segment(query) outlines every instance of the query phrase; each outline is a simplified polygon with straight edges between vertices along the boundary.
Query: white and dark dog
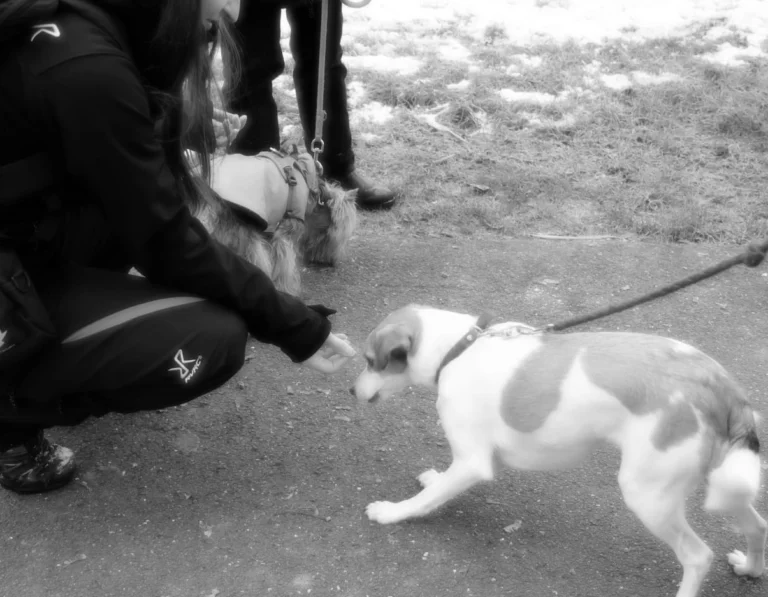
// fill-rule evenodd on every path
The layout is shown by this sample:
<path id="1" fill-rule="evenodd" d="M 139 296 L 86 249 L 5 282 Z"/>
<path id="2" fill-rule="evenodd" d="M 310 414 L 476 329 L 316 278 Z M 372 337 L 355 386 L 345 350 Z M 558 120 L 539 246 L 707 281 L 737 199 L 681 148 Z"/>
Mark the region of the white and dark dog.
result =
<path id="1" fill-rule="evenodd" d="M 756 416 L 740 389 L 720 364 L 693 347 L 668 338 L 632 333 L 541 333 L 521 324 L 506 323 L 486 328 L 485 318 L 412 305 L 392 313 L 369 335 L 364 354 L 368 363 L 351 390 L 361 401 L 372 401 L 414 385 L 437 389 L 437 409 L 452 452 L 453 462 L 445 472 L 425 471 L 418 478 L 424 489 L 414 497 L 396 503 L 381 501 L 367 505 L 369 519 L 386 525 L 427 514 L 478 482 L 493 480 L 495 459 L 517 469 L 542 470 L 562 468 L 578 463 L 598 442 L 610 442 L 622 451 L 618 482 L 626 503 L 652 533 L 672 547 L 684 570 L 677 597 L 696 597 L 713 559 L 713 552 L 690 528 L 685 515 L 685 499 L 703 479 L 708 482 L 705 509 L 733 516 L 747 540 L 747 552 L 734 551 L 727 557 L 736 574 L 757 577 L 763 573 L 767 523 L 752 506 L 760 487 L 759 443 L 756 431 Z"/>

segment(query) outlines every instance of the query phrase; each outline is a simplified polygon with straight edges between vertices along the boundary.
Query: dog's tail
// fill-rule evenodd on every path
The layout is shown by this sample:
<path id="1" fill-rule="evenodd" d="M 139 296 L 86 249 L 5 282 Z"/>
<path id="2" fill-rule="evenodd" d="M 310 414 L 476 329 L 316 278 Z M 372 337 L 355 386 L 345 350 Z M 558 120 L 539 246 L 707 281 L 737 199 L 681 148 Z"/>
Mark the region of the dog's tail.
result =
<path id="1" fill-rule="evenodd" d="M 731 407 L 727 421 L 728 437 L 721 447 L 722 461 L 709 473 L 707 494 L 704 507 L 708 510 L 719 512 L 730 512 L 741 509 L 753 503 L 758 493 L 760 487 L 761 465 L 759 453 L 760 445 L 757 433 L 758 417 L 746 400 L 740 400 Z"/>

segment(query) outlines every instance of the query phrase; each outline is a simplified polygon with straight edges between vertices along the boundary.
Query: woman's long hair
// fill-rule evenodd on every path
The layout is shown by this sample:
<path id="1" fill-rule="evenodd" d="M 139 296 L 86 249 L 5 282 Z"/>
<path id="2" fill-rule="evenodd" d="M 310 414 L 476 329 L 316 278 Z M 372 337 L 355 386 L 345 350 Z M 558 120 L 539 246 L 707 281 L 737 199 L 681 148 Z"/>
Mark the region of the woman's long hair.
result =
<path id="1" fill-rule="evenodd" d="M 168 164 L 178 183 L 178 189 L 187 203 L 195 208 L 203 204 L 210 190 L 211 154 L 206 150 L 216 146 L 212 124 L 212 96 L 218 95 L 226 106 L 226 99 L 222 97 L 221 86 L 213 78 L 213 62 L 219 50 L 228 56 L 226 63 L 229 72 L 224 73 L 228 88 L 236 87 L 239 70 L 239 59 L 229 20 L 223 16 L 211 40 L 201 24 L 199 0 L 164 0 L 158 25 L 148 46 L 147 65 L 143 70 L 149 84 L 158 123 L 158 132 Z M 200 145 L 204 150 L 199 151 L 199 171 L 194 174 L 185 156 L 185 150 Z M 200 177 L 207 184 L 200 184 Z"/>
<path id="2" fill-rule="evenodd" d="M 187 203 L 193 206 L 200 205 L 209 189 L 208 184 L 200 184 L 185 158 L 184 150 L 192 146 L 192 139 L 201 141 L 204 147 L 215 147 L 212 124 L 211 95 L 218 87 L 213 80 L 212 62 L 219 46 L 228 58 L 225 63 L 230 72 L 225 73 L 228 89 L 236 86 L 239 61 L 230 25 L 224 16 L 213 39 L 209 40 L 201 21 L 201 0 L 72 0 L 71 5 L 90 4 L 112 12 L 123 20 L 132 40 L 132 53 L 150 96 L 153 115 L 157 123 L 157 132 L 170 168 L 178 183 L 178 190 Z M 59 6 L 59 0 L 0 0 L 0 43 L 26 32 L 30 24 L 53 15 Z M 210 155 L 208 151 L 200 151 L 200 173 L 205 182 L 210 182 Z"/>

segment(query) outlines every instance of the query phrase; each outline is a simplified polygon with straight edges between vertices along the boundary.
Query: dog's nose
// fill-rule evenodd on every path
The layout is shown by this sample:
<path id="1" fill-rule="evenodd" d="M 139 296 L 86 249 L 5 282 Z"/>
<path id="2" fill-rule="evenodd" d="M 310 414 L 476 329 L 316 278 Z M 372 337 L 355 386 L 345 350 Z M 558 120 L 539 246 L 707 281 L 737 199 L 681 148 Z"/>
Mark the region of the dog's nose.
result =
<path id="1" fill-rule="evenodd" d="M 354 396 L 356 396 L 355 388 L 354 387 L 350 387 L 349 389 L 349 393 Z"/>

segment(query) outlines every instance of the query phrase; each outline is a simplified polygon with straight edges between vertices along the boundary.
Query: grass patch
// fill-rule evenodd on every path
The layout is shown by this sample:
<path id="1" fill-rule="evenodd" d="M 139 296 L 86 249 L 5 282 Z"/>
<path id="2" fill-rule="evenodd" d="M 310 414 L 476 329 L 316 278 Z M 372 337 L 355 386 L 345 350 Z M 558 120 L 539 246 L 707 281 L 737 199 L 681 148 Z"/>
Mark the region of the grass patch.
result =
<path id="1" fill-rule="evenodd" d="M 689 36 L 638 41 L 628 32 L 628 40 L 601 44 L 512 44 L 501 25 L 488 25 L 476 40 L 467 35 L 459 17 L 420 30 L 418 45 L 411 36 L 371 30 L 348 41 L 348 56 L 373 55 L 386 46 L 387 55 L 417 57 L 422 67 L 412 75 L 350 67 L 347 80 L 364 90 L 352 113 L 358 167 L 368 176 L 394 187 L 401 199 L 391 213 L 366 215 L 361 226 L 399 226 L 422 233 L 526 235 L 531 233 L 628 235 L 672 242 L 745 242 L 768 236 L 768 204 L 763 193 L 768 186 L 768 60 L 751 56 L 740 66 L 720 66 L 706 58 L 724 43 L 736 48 L 747 48 L 745 32 L 725 31 L 719 37 L 707 35 L 723 21 L 711 20 L 691 29 Z M 299 124 L 294 96 L 281 90 L 279 101 L 285 120 Z M 391 111 L 388 119 L 356 118 L 375 102 Z M 451 57 L 458 43 L 466 50 L 464 56 Z"/>

